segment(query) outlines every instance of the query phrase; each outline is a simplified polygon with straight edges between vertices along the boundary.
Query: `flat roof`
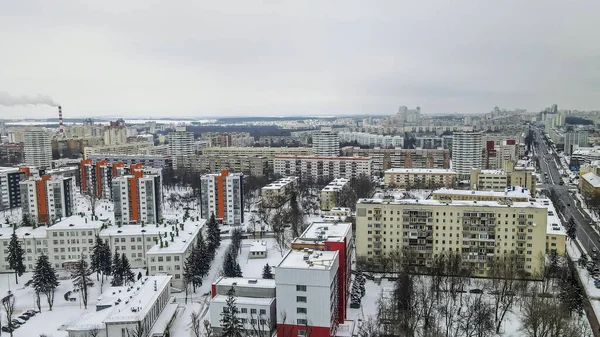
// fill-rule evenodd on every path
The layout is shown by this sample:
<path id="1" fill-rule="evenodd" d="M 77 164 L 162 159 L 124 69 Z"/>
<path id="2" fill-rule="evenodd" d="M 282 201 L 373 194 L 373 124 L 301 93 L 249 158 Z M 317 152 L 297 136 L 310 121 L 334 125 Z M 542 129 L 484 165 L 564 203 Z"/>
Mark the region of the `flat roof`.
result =
<path id="1" fill-rule="evenodd" d="M 170 236 L 169 236 L 162 241 L 168 242 L 168 246 L 165 245 L 161 248 L 159 244 L 154 245 L 151 249 L 146 252 L 146 255 L 159 254 L 168 254 L 181 253 L 186 251 L 188 247 L 193 241 L 197 236 L 199 232 L 205 224 L 206 220 L 202 219 L 199 221 L 191 221 L 188 219 L 184 224 L 184 229 L 179 231 L 179 236 L 174 236 L 172 242 Z"/>
<path id="2" fill-rule="evenodd" d="M 483 207 L 503 207 L 526 208 L 546 208 L 548 207 L 536 201 L 520 202 L 513 202 L 509 205 L 501 203 L 497 201 L 484 201 L 462 200 L 453 200 L 449 203 L 442 200 L 426 199 L 428 200 L 403 199 L 399 200 L 377 199 L 359 199 L 358 204 L 390 204 L 394 205 L 435 206 L 460 206 Z"/>
<path id="3" fill-rule="evenodd" d="M 352 225 L 351 223 L 321 223 L 312 223 L 301 235 L 298 239 L 305 240 L 335 241 L 342 241 L 348 234 L 351 231 Z"/>
<path id="4" fill-rule="evenodd" d="M 275 158 L 273 159 L 289 159 L 312 160 L 322 160 L 345 161 L 369 161 L 373 158 L 369 157 L 324 157 L 308 156 L 304 156 L 282 155 L 277 155 L 273 157 Z"/>
<path id="5" fill-rule="evenodd" d="M 548 207 L 547 224 L 547 234 L 554 235 L 562 235 L 566 236 L 566 232 L 558 215 L 555 209 L 553 204 L 550 199 L 537 199 L 542 203 Z"/>
<path id="6" fill-rule="evenodd" d="M 168 303 L 163 309 L 159 316 L 153 324 L 150 332 L 149 337 L 153 337 L 154 335 L 158 335 L 162 336 L 168 324 L 176 313 L 178 307 L 178 303 Z"/>
<path id="7" fill-rule="evenodd" d="M 590 184 L 594 187 L 600 187 L 600 177 L 592 172 L 588 172 L 581 176 L 584 179 Z"/>
<path id="8" fill-rule="evenodd" d="M 438 169 L 418 168 L 392 168 L 385 171 L 386 174 L 391 173 L 389 174 L 398 173 L 421 174 L 456 174 L 456 171 L 455 171 L 451 169 Z"/>
<path id="9" fill-rule="evenodd" d="M 133 322 L 143 319 L 164 289 L 168 287 L 171 279 L 171 275 L 159 275 L 155 276 L 143 277 L 134 283 L 131 287 L 127 288 L 119 294 L 118 298 L 113 302 L 113 307 L 109 309 L 104 309 L 111 311 L 105 320 L 106 323 L 113 323 L 126 321 Z M 111 287 L 104 292 L 112 295 Z M 154 285 L 155 281 L 157 285 L 154 291 Z M 122 290 L 123 287 L 118 287 L 118 290 Z M 114 304 L 120 300 L 119 304 Z"/>
<path id="10" fill-rule="evenodd" d="M 41 226 L 34 229 L 31 227 L 18 227 L 15 232 L 18 238 L 46 238 L 47 236 L 46 232 L 47 228 L 46 226 Z M 0 239 L 10 239 L 13 232 L 13 228 L 6 225 L 0 228 Z"/>
<path id="11" fill-rule="evenodd" d="M 78 215 L 75 215 L 65 218 L 51 226 L 46 229 L 49 230 L 67 230 L 72 229 L 70 230 L 83 229 L 100 229 L 104 223 L 101 221 L 92 220 L 86 216 L 82 217 Z"/>
<path id="12" fill-rule="evenodd" d="M 275 297 L 269 298 L 258 298 L 248 297 L 236 296 L 235 301 L 237 305 L 243 304 L 246 305 L 252 305 L 269 306 L 275 301 Z M 226 303 L 228 296 L 226 295 L 217 295 L 211 299 L 211 302 L 218 303 Z"/>
<path id="13" fill-rule="evenodd" d="M 233 286 L 263 288 L 276 288 L 275 279 L 250 278 L 238 277 L 222 277 L 216 281 L 214 285 L 226 286 L 230 287 Z"/>
<path id="14" fill-rule="evenodd" d="M 272 189 L 276 190 L 288 185 L 298 180 L 298 178 L 294 176 L 290 176 L 292 177 L 288 177 L 280 179 L 261 188 L 267 190 Z"/>
<path id="15" fill-rule="evenodd" d="M 17 167 L 0 167 L 0 173 L 7 173 L 18 172 L 19 168 Z"/>
<path id="16" fill-rule="evenodd" d="M 68 326 L 67 331 L 88 331 L 93 329 L 104 330 L 106 327 L 104 323 L 105 320 L 111 313 L 110 307 L 106 309 L 92 312 L 88 312 L 83 315 L 76 321 L 72 324 Z"/>
<path id="17" fill-rule="evenodd" d="M 299 250 L 291 250 L 278 265 L 277 268 L 290 268 L 305 269 L 328 270 L 332 268 L 333 263 L 338 257 L 338 251 L 315 251 L 311 254 L 309 254 Z"/>
<path id="18" fill-rule="evenodd" d="M 439 189 L 432 192 L 433 195 L 449 194 L 456 195 L 468 195 L 479 196 L 502 197 L 523 197 L 530 198 L 531 194 L 530 190 L 526 188 L 516 186 L 514 187 L 508 187 L 503 191 L 492 191 L 470 190 L 447 189 L 445 188 Z"/>
<path id="19" fill-rule="evenodd" d="M 481 175 L 482 174 L 495 175 L 506 175 L 506 173 L 504 170 L 496 169 L 483 169 L 485 170 L 480 170 Z"/>
<path id="20" fill-rule="evenodd" d="M 154 225 L 146 225 L 143 227 L 138 224 L 133 224 L 129 225 L 123 225 L 120 227 L 114 225 L 110 226 L 100 232 L 100 237 L 119 236 L 137 236 L 143 233 L 146 235 L 154 235 L 161 234 L 171 231 L 171 225 L 167 225 L 167 227 L 163 227 L 163 225 L 159 225 L 159 228 Z M 141 231 L 144 230 L 144 232 Z"/>
<path id="21" fill-rule="evenodd" d="M 250 252 L 266 252 L 267 250 L 267 245 L 266 241 L 262 240 L 264 241 L 253 241 L 250 246 Z"/>

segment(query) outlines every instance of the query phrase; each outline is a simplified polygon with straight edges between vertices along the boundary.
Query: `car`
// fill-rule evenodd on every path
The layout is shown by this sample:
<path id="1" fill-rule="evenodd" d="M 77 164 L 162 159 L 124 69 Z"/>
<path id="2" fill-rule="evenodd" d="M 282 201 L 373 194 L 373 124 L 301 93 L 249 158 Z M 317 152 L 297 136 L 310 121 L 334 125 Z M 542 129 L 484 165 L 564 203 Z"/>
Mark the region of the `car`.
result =
<path id="1" fill-rule="evenodd" d="M 468 292 L 470 293 L 479 294 L 483 292 L 481 289 L 472 289 Z"/>
<path id="2" fill-rule="evenodd" d="M 571 206 L 570 203 L 567 203 L 567 207 L 570 207 Z"/>
<path id="3" fill-rule="evenodd" d="M 592 252 L 596 253 L 597 251 L 596 247 L 592 247 Z"/>
<path id="4" fill-rule="evenodd" d="M 11 323 L 17 326 L 19 326 L 25 323 L 24 322 L 24 321 L 19 320 L 15 318 L 16 319 L 12 319 Z"/>
<path id="5" fill-rule="evenodd" d="M 39 311 L 32 309 L 30 309 L 25 312 L 28 313 L 32 315 L 33 316 L 35 316 L 38 312 L 39 314 Z"/>
<path id="6" fill-rule="evenodd" d="M 2 326 L 1 331 L 8 333 L 10 333 L 14 331 L 14 329 L 8 326 Z"/>
<path id="7" fill-rule="evenodd" d="M 30 318 L 29 316 L 25 315 L 21 315 L 17 317 L 19 319 L 24 321 L 28 321 Z"/>

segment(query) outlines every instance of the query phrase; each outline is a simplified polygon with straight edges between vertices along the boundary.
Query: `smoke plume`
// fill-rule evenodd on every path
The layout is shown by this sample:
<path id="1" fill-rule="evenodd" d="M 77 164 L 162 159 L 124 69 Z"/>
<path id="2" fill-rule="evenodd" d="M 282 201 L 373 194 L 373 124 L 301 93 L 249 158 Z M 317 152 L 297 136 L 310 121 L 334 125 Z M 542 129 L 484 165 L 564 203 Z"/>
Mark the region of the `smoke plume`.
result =
<path id="1" fill-rule="evenodd" d="M 27 95 L 19 96 L 13 96 L 6 92 L 0 91 L 0 105 L 5 106 L 11 106 L 34 105 L 46 105 L 54 107 L 59 105 L 50 97 L 46 95 L 38 94 L 34 96 L 25 96 Z"/>

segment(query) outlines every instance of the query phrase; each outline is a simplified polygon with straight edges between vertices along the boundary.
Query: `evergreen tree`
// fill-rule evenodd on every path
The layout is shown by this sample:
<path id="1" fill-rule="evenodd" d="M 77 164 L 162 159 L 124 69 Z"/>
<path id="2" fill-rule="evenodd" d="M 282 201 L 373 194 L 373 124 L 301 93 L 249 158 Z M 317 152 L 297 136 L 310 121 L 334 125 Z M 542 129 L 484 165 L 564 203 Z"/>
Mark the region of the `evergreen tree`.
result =
<path id="1" fill-rule="evenodd" d="M 73 282 L 74 287 L 80 291 L 82 302 L 84 304 L 84 308 L 87 309 L 88 295 L 88 288 L 92 283 L 92 282 L 89 276 L 92 274 L 92 270 L 87 268 L 87 262 L 82 258 L 78 262 L 75 269 L 71 275 Z"/>
<path id="2" fill-rule="evenodd" d="M 15 280 L 18 285 L 18 277 L 22 276 L 26 269 L 24 262 L 24 252 L 19 241 L 17 237 L 15 228 L 13 226 L 13 231 L 8 247 L 8 256 L 9 268 L 15 272 Z"/>
<path id="3" fill-rule="evenodd" d="M 351 308 L 360 308 L 361 300 L 362 295 L 361 297 L 360 285 L 357 278 L 354 279 L 353 285 L 351 289 L 351 305 L 350 303 Z"/>
<path id="4" fill-rule="evenodd" d="M 217 247 L 219 247 L 221 239 L 220 236 L 220 230 L 217 222 L 213 212 L 210 219 L 207 224 L 207 241 L 208 253 L 214 256 Z"/>
<path id="5" fill-rule="evenodd" d="M 131 271 L 131 267 L 127 257 L 123 252 L 121 259 L 121 277 L 124 283 L 128 284 L 131 283 L 135 282 L 135 274 Z"/>
<path id="6" fill-rule="evenodd" d="M 54 299 L 54 294 L 56 289 L 60 283 L 58 281 L 58 277 L 47 256 L 43 254 L 38 257 L 34 271 L 32 280 L 33 286 L 38 297 L 38 304 L 39 302 L 39 294 L 45 294 L 46 296 L 50 311 L 52 310 Z"/>
<path id="7" fill-rule="evenodd" d="M 573 217 L 571 217 L 568 221 L 566 225 L 566 231 L 567 237 L 571 239 L 572 240 L 574 240 L 576 237 L 577 226 L 575 221 Z"/>
<path id="8" fill-rule="evenodd" d="M 196 246 L 195 264 L 197 266 L 200 277 L 205 277 L 208 273 L 210 269 L 210 262 L 209 258 L 207 254 L 207 247 L 203 237 L 202 232 L 198 233 L 198 238 L 196 242 Z"/>
<path id="9" fill-rule="evenodd" d="M 90 258 L 90 269 L 95 272 L 98 280 L 99 280 L 99 273 L 102 272 L 102 257 L 104 250 L 104 243 L 102 239 L 97 235 L 96 235 L 94 248 L 93 246 L 92 251 Z"/>
<path id="10" fill-rule="evenodd" d="M 123 284 L 123 272 L 122 274 L 123 267 L 120 256 L 119 255 L 116 251 L 112 262 L 112 275 L 113 277 L 111 282 L 111 286 L 122 286 Z"/>
<path id="11" fill-rule="evenodd" d="M 29 214 L 28 214 L 24 212 L 23 213 L 21 221 L 21 226 L 27 227 L 32 225 L 32 222 L 30 218 Z"/>
<path id="12" fill-rule="evenodd" d="M 223 337 L 241 337 L 244 331 L 243 325 L 241 321 L 237 316 L 238 312 L 235 302 L 235 291 L 233 287 L 227 293 L 228 297 L 226 301 L 226 305 L 223 312 L 221 314 L 222 317 L 220 321 L 223 329 L 222 334 Z"/>
<path id="13" fill-rule="evenodd" d="M 273 279 L 272 269 L 271 266 L 270 267 L 268 263 L 264 266 L 263 271 L 262 278 L 265 279 Z"/>
<path id="14" fill-rule="evenodd" d="M 235 266 L 235 276 L 238 277 L 243 277 L 243 276 L 240 265 L 236 261 Z"/>
<path id="15" fill-rule="evenodd" d="M 194 288 L 195 293 L 195 289 L 194 280 L 196 276 L 195 273 L 196 269 L 194 263 L 194 253 L 192 252 L 186 259 L 184 263 L 183 272 L 183 282 L 185 290 L 185 304 L 187 304 L 188 295 L 189 293 L 189 288 L 191 284 Z"/>
<path id="16" fill-rule="evenodd" d="M 225 277 L 236 277 L 238 273 L 237 272 L 237 264 L 234 256 L 229 252 L 227 252 L 224 259 L 223 269 L 223 273 Z"/>

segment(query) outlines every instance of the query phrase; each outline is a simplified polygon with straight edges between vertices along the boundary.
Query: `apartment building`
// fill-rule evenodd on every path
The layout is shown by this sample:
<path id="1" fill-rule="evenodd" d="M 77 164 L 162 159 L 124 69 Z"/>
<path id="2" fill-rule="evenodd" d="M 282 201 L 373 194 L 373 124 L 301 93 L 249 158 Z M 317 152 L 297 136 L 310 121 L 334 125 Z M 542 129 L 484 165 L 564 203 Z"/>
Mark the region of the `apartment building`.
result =
<path id="1" fill-rule="evenodd" d="M 114 213 L 116 224 L 155 224 L 160 222 L 162 218 L 162 178 L 160 174 L 143 170 L 140 165 L 133 167 L 129 174 L 117 177 L 112 180 L 112 198 L 114 205 Z"/>
<path id="2" fill-rule="evenodd" d="M 533 167 L 528 167 L 520 166 L 514 167 L 514 163 L 506 161 L 505 164 L 505 170 L 490 170 L 472 169 L 470 175 L 470 184 L 472 190 L 494 191 L 504 191 L 507 187 L 516 186 L 521 186 L 530 190 L 532 195 L 536 196 L 536 188 L 537 180 L 534 169 Z"/>
<path id="3" fill-rule="evenodd" d="M 239 173 L 231 173 L 227 170 L 223 170 L 218 174 L 208 174 L 201 177 L 200 197 L 201 219 L 209 219 L 213 213 L 215 217 L 220 223 L 237 226 L 242 224 L 244 220 L 243 187 L 243 174 Z"/>
<path id="4" fill-rule="evenodd" d="M 320 131 L 314 132 L 312 135 L 313 155 L 317 157 L 335 157 L 339 156 L 339 152 L 340 142 L 338 135 L 329 127 L 322 127 Z"/>
<path id="5" fill-rule="evenodd" d="M 91 159 L 93 162 L 106 161 L 112 164 L 117 163 L 123 163 L 128 166 L 137 164 L 141 164 L 145 167 L 152 168 L 168 169 L 173 168 L 173 159 L 169 156 L 162 155 L 142 154 L 106 154 L 91 154 L 88 159 Z"/>
<path id="6" fill-rule="evenodd" d="M 265 207 L 274 208 L 279 207 L 288 201 L 289 201 L 298 185 L 298 177 L 286 177 L 280 179 L 261 188 L 261 197 L 262 203 Z"/>
<path id="7" fill-rule="evenodd" d="M 85 337 L 93 335 L 100 336 L 113 336 L 118 337 L 134 335 L 138 329 L 144 331 L 143 336 L 163 336 L 168 335 L 167 324 L 174 319 L 178 305 L 171 296 L 170 282 L 171 276 L 160 275 L 144 277 L 130 285 L 117 287 L 110 287 L 103 292 L 96 304 L 96 311 L 86 313 L 80 317 L 66 328 L 69 337 Z"/>
<path id="8" fill-rule="evenodd" d="M 482 168 L 487 169 L 502 169 L 506 161 L 515 162 L 521 158 L 520 143 L 515 139 L 508 139 L 502 138 L 493 140 L 488 140 L 489 137 L 486 137 L 485 146 L 483 153 L 483 159 Z"/>
<path id="9" fill-rule="evenodd" d="M 179 168 L 201 172 L 217 172 L 223 169 L 227 169 L 233 172 L 240 172 L 246 175 L 251 175 L 259 177 L 266 176 L 269 172 L 269 158 L 262 156 L 244 156 L 222 155 L 214 153 L 209 154 L 185 156 L 179 156 L 177 160 Z"/>
<path id="10" fill-rule="evenodd" d="M 386 185 L 401 188 L 427 188 L 450 187 L 455 185 L 457 175 L 455 171 L 448 169 L 407 169 L 393 168 L 385 171 L 384 178 Z"/>
<path id="11" fill-rule="evenodd" d="M 344 310 L 340 298 L 339 251 L 315 251 L 311 249 L 304 250 L 290 250 L 275 268 L 276 297 L 277 307 L 277 336 L 300 336 L 325 337 L 335 336 L 339 322 L 340 312 Z"/>
<path id="12" fill-rule="evenodd" d="M 482 132 L 457 132 L 453 134 L 452 157 L 452 168 L 457 172 L 458 178 L 462 180 L 469 179 L 471 169 L 482 169 Z"/>
<path id="13" fill-rule="evenodd" d="M 371 157 L 373 161 L 372 164 L 372 174 L 383 174 L 384 171 L 393 168 L 419 168 L 442 169 L 450 169 L 450 149 L 402 149 L 396 148 L 392 149 L 386 148 L 362 149 L 357 147 L 343 147 L 341 150 L 343 156 L 350 157 L 358 156 L 359 157 Z"/>
<path id="14" fill-rule="evenodd" d="M 0 210 L 12 209 L 21 206 L 21 200 L 19 182 L 25 179 L 25 173 L 18 168 L 0 167 Z"/>
<path id="15" fill-rule="evenodd" d="M 343 178 L 337 178 L 332 181 L 325 187 L 321 190 L 320 197 L 320 206 L 322 211 L 329 211 L 339 206 L 340 195 L 346 192 L 350 187 L 350 180 Z"/>
<path id="16" fill-rule="evenodd" d="M 113 154 L 130 154 L 149 153 L 153 153 L 154 144 L 153 142 L 143 141 L 133 142 L 121 144 L 108 145 L 98 146 L 88 146 L 84 147 L 84 159 L 89 159 L 92 154 L 104 154 L 108 153 Z"/>
<path id="17" fill-rule="evenodd" d="M 508 199 L 514 202 L 528 202 L 532 197 L 529 189 L 520 187 L 508 187 L 503 191 L 484 191 L 468 190 L 448 189 L 444 188 L 433 191 L 431 197 L 432 199 L 445 201 L 452 200 L 490 201 L 502 202 Z"/>
<path id="18" fill-rule="evenodd" d="M 584 198 L 593 198 L 600 195 L 600 176 L 599 176 L 592 172 L 588 172 L 580 176 L 579 183 L 579 188 L 581 193 Z"/>
<path id="19" fill-rule="evenodd" d="M 237 156 L 241 157 L 246 156 L 256 156 L 265 157 L 268 159 L 269 167 L 273 167 L 273 160 L 275 156 L 311 156 L 313 153 L 312 148 L 306 147 L 227 147 L 225 148 L 209 147 L 202 150 L 202 155 L 209 155 L 213 154 L 225 156 Z"/>
<path id="20" fill-rule="evenodd" d="M 222 277 L 212 284 L 211 291 L 211 299 L 209 309 L 209 316 L 212 329 L 214 333 L 220 334 L 222 331 L 222 325 L 221 323 L 222 315 L 227 309 L 226 303 L 229 291 L 232 287 L 235 292 L 235 297 L 237 310 L 237 316 L 240 320 L 244 329 L 250 335 L 258 333 L 265 336 L 271 336 L 276 328 L 277 317 L 276 304 L 276 287 L 275 280 L 269 279 L 233 278 Z"/>
<path id="21" fill-rule="evenodd" d="M 168 141 L 168 149 L 169 153 L 174 159 L 173 164 L 174 168 L 178 168 L 177 156 L 182 156 L 193 155 L 195 151 L 194 150 L 194 134 L 187 131 L 185 126 L 177 126 L 174 131 L 169 132 L 167 137 Z"/>
<path id="22" fill-rule="evenodd" d="M 345 143 L 352 143 L 360 145 L 364 145 L 372 147 L 380 147 L 387 148 L 391 147 L 395 148 L 396 147 L 401 148 L 404 144 L 404 137 L 400 136 L 382 135 L 369 133 L 359 132 L 339 132 L 338 134 L 340 142 Z"/>
<path id="23" fill-rule="evenodd" d="M 51 137 L 47 131 L 42 129 L 31 129 L 24 132 L 24 145 L 25 161 L 27 165 L 37 167 L 35 168 L 42 169 L 51 168 L 52 154 L 51 141 Z"/>
<path id="24" fill-rule="evenodd" d="M 74 201 L 75 179 L 67 177 L 53 177 L 46 175 L 36 178 L 32 178 L 19 182 L 20 191 L 21 207 L 24 214 L 28 215 L 31 220 L 35 221 L 39 224 L 52 224 L 57 220 L 62 218 L 71 216 L 74 212 Z"/>
<path id="25" fill-rule="evenodd" d="M 23 163 L 24 159 L 24 146 L 21 144 L 0 144 L 0 161 L 3 165 L 18 164 Z"/>
<path id="26" fill-rule="evenodd" d="M 81 179 L 80 164 L 78 163 L 71 166 L 66 166 L 58 167 L 45 171 L 45 175 L 48 175 L 52 177 L 62 177 L 73 178 L 75 182 L 75 186 L 81 186 Z"/>
<path id="27" fill-rule="evenodd" d="M 372 159 L 369 157 L 337 157 L 333 158 L 300 156 L 276 156 L 274 159 L 274 172 L 283 176 L 298 176 L 302 179 L 310 179 L 317 182 L 323 182 L 330 181 L 337 178 L 345 178 L 349 179 L 363 175 L 371 176 L 371 169 Z"/>
<path id="28" fill-rule="evenodd" d="M 409 200 L 360 199 L 357 205 L 356 218 L 356 255 L 369 261 L 388 255 L 399 249 L 406 249 L 414 253 L 412 264 L 418 267 L 426 268 L 431 265 L 432 258 L 443 253 L 460 253 L 464 262 L 470 263 L 476 276 L 486 276 L 489 268 L 488 262 L 495 257 L 507 254 L 517 254 L 517 268 L 525 274 L 533 275 L 541 269 L 539 255 L 547 253 L 547 239 L 564 233 L 559 221 L 555 218 L 549 220 L 549 201 L 543 200 L 521 202 L 505 201 Z M 557 244 L 554 248 L 559 253 L 564 253 L 564 247 Z"/>

